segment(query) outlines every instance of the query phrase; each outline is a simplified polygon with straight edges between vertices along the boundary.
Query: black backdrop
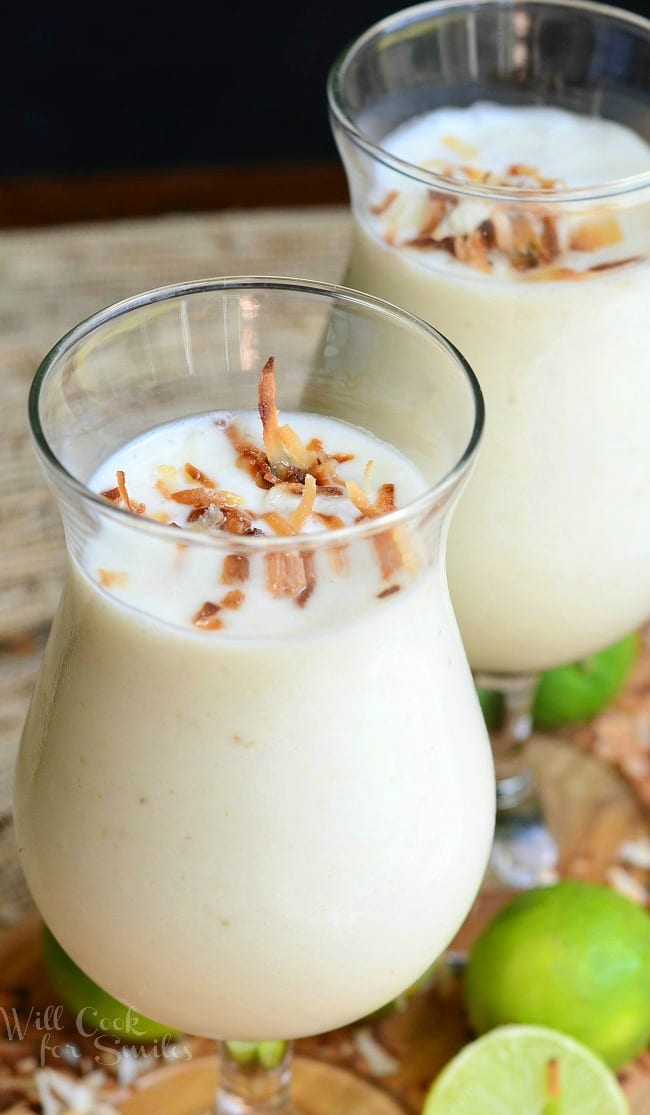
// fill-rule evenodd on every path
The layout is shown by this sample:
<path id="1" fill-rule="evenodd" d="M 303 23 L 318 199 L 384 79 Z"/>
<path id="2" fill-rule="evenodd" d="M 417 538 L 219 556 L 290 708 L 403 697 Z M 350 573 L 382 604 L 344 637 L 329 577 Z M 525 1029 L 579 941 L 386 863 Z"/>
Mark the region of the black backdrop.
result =
<path id="1" fill-rule="evenodd" d="M 0 177 L 12 177 L 119 170 L 282 163 L 335 158 L 325 105 L 325 82 L 329 67 L 340 50 L 370 24 L 404 5 L 391 0 L 275 0 L 259 6 L 250 0 L 206 3 L 195 0 L 164 0 L 164 4 L 142 5 L 117 0 L 112 6 L 74 2 L 40 5 L 19 0 L 4 0 L 0 30 Z M 627 9 L 650 15 L 650 0 L 625 0 Z"/>

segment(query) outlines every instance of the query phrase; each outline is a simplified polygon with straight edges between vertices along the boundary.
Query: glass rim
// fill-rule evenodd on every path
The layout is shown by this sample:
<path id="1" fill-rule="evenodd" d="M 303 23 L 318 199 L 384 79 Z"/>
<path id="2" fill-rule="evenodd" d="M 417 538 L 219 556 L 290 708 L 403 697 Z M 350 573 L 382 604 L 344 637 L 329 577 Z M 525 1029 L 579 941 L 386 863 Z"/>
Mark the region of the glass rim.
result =
<path id="1" fill-rule="evenodd" d="M 220 551 L 266 552 L 317 549 L 374 535 L 428 513 L 449 494 L 471 465 L 482 437 L 485 418 L 485 405 L 478 379 L 464 356 L 447 337 L 423 319 L 386 301 L 351 288 L 309 280 L 276 276 L 224 276 L 160 286 L 116 302 L 90 315 L 74 326 L 57 341 L 39 364 L 31 384 L 28 401 L 28 415 L 31 435 L 44 469 L 64 491 L 119 524 L 170 541 L 169 525 L 160 523 L 116 506 L 92 490 L 65 467 L 50 445 L 39 417 L 41 394 L 48 377 L 54 373 L 61 359 L 80 341 L 87 338 L 104 325 L 135 310 L 199 293 L 256 290 L 271 290 L 326 297 L 332 302 L 366 307 L 430 337 L 452 362 L 467 384 L 473 409 L 471 431 L 464 448 L 453 464 L 435 484 L 428 485 L 423 493 L 400 508 L 373 519 L 330 530 L 292 536 L 252 536 L 194 531 L 183 526 L 173 532 L 173 541 Z"/>
<path id="2" fill-rule="evenodd" d="M 405 8 L 371 25 L 339 53 L 329 72 L 327 80 L 327 97 L 331 116 L 356 146 L 389 169 L 438 191 L 505 203 L 558 203 L 598 201 L 650 188 L 650 170 L 633 175 L 587 186 L 552 189 L 488 185 L 460 180 L 423 168 L 393 155 L 358 128 L 346 109 L 342 79 L 343 71 L 360 50 L 375 38 L 395 32 L 428 16 L 441 15 L 454 10 L 475 11 L 480 8 L 493 8 L 504 11 L 503 0 L 428 0 L 423 3 Z M 549 7 L 595 14 L 613 19 L 645 33 L 650 43 L 650 19 L 614 6 L 589 0 L 514 0 L 504 8 L 519 9 Z"/>

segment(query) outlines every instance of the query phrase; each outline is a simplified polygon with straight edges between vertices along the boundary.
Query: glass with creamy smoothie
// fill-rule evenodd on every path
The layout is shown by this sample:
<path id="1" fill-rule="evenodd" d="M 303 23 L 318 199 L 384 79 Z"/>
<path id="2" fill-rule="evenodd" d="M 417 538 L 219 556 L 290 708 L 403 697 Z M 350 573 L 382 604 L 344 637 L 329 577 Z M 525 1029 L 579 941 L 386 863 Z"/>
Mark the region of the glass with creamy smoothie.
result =
<path id="1" fill-rule="evenodd" d="M 487 414 L 484 450 L 455 514 L 449 541 L 449 586 L 469 660 L 482 684 L 505 694 L 505 725 L 495 737 L 499 810 L 494 865 L 515 886 L 536 882 L 557 859 L 555 843 L 544 827 L 522 746 L 530 733 L 530 710 L 538 672 L 593 654 L 640 624 L 650 613 L 650 155 L 650 22 L 636 16 L 590 3 L 537 0 L 511 3 L 451 1 L 404 10 L 367 31 L 335 64 L 329 80 L 330 119 L 348 174 L 354 219 L 353 243 L 346 282 L 410 309 L 441 329 L 468 355 L 484 390 Z"/>
<path id="2" fill-rule="evenodd" d="M 444 549 L 450 512 L 474 458 L 482 427 L 481 393 L 463 357 L 431 326 L 383 302 L 338 288 L 280 279 L 227 279 L 157 290 L 112 307 L 77 327 L 44 359 L 31 392 L 31 419 L 38 455 L 61 508 L 70 555 L 64 589 L 25 728 L 16 774 L 15 809 L 19 853 L 32 893 L 51 931 L 82 968 L 117 997 L 182 1031 L 241 1041 L 304 1036 L 339 1026 L 376 1009 L 413 981 L 446 946 L 468 912 L 488 860 L 494 822 L 494 779 L 490 748 L 446 587 Z M 237 1068 L 225 1045 L 219 1112 L 288 1111 L 287 1059 L 264 1077 Z M 303 406 L 306 381 L 319 385 L 321 409 L 308 413 Z"/>

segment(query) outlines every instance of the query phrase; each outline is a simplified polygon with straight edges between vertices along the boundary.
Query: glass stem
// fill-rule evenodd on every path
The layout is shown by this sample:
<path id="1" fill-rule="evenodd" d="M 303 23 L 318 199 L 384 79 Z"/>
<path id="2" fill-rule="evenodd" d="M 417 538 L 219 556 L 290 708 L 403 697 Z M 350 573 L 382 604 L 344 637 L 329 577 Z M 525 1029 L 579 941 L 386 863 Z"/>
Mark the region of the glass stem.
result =
<path id="1" fill-rule="evenodd" d="M 292 1042 L 266 1042 L 256 1046 L 251 1043 L 223 1042 L 219 1045 L 220 1061 L 216 1105 L 216 1115 L 295 1115 L 289 1096 L 291 1074 Z M 269 1058 L 265 1054 L 271 1047 L 276 1047 Z"/>
<path id="2" fill-rule="evenodd" d="M 534 778 L 526 757 L 526 744 L 532 733 L 532 710 L 539 677 L 533 674 L 516 675 L 478 674 L 475 681 L 501 698 L 500 719 L 498 725 L 490 731 L 495 767 L 497 786 L 497 807 L 500 813 L 516 808 L 534 795 Z"/>

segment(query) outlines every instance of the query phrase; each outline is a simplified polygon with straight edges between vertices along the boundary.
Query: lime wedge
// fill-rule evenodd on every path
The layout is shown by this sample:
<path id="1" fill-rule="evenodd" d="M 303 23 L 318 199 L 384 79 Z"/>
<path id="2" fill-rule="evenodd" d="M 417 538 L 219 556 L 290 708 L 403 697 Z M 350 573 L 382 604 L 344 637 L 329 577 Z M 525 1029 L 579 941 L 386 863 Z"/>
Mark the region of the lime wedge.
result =
<path id="1" fill-rule="evenodd" d="M 556 1031 L 536 1026 L 512 1025 L 497 1028 L 464 1048 L 445 1068 L 429 1090 L 422 1115 L 564 1115 L 629 1115 L 628 1105 L 615 1077 L 602 1061 L 578 1042 Z"/>

